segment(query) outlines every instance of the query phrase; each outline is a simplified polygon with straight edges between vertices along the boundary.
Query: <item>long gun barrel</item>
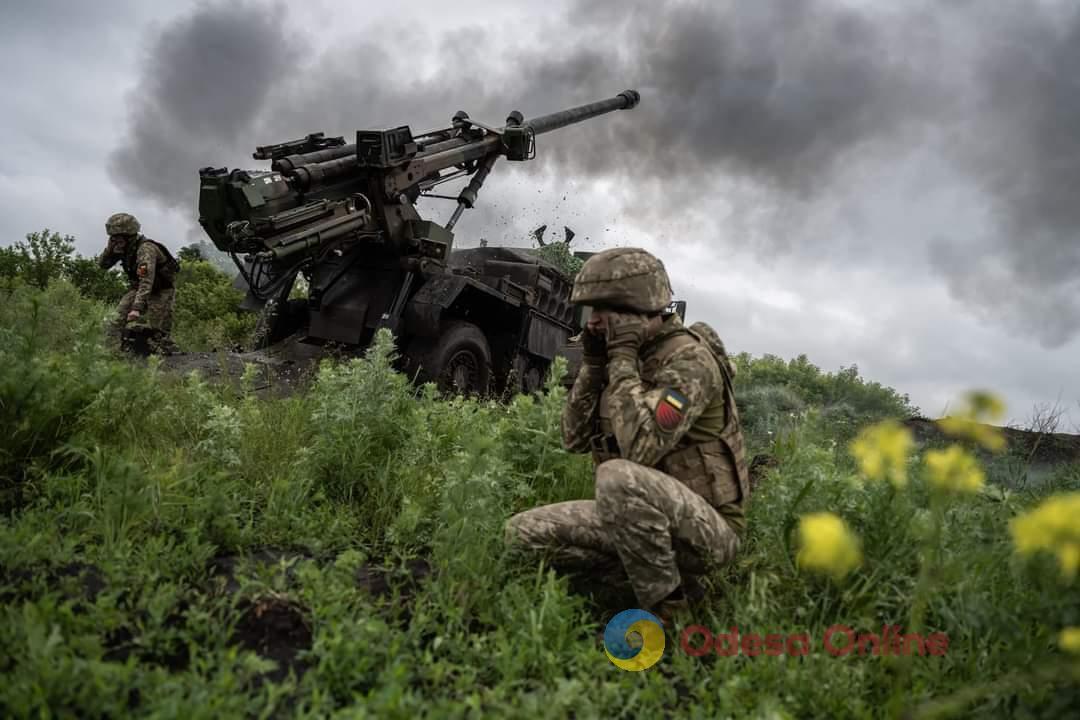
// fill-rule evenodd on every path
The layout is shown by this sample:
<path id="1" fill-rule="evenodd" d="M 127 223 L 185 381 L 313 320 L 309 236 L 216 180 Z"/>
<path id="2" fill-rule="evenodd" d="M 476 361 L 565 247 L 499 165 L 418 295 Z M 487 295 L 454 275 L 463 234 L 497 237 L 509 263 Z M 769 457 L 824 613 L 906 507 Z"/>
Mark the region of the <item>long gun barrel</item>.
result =
<path id="1" fill-rule="evenodd" d="M 293 141 L 258 147 L 253 158 L 272 161 L 270 171 L 249 171 L 206 168 L 201 169 L 200 222 L 217 247 L 232 254 L 257 299 L 266 299 L 256 278 L 270 278 L 264 285 L 277 289 L 281 284 L 276 279 L 321 262 L 328 246 L 340 257 L 358 242 L 370 247 L 369 255 L 383 263 L 421 258 L 444 263 L 452 243 L 452 229 L 465 209 L 473 207 L 482 185 L 500 156 L 512 161 L 525 161 L 535 156 L 535 136 L 618 110 L 634 108 L 641 99 L 637 92 L 629 89 L 613 97 L 526 120 L 519 111 L 510 112 L 503 127 L 488 126 L 458 111 L 449 127 L 413 136 L 408 125 L 387 130 L 357 131 L 355 143 L 317 133 Z M 458 204 L 445 226 L 422 220 L 414 207 L 415 201 L 440 183 L 468 175 L 472 179 L 456 198 Z M 242 263 L 236 254 L 245 254 L 249 259 Z"/>
<path id="2" fill-rule="evenodd" d="M 636 91 L 628 90 L 612 98 L 545 115 L 525 121 L 516 110 L 509 115 L 506 126 L 496 129 L 471 121 L 463 111 L 455 116 L 456 128 L 428 133 L 410 140 L 416 150 L 403 181 L 394 182 L 394 191 L 402 191 L 418 179 L 452 166 L 479 160 L 493 153 L 504 155 L 511 160 L 525 160 L 532 157 L 533 137 L 613 111 L 634 108 L 641 99 Z M 361 142 L 358 136 L 358 143 L 287 156 L 274 161 L 273 169 L 292 175 L 300 188 L 306 190 L 329 183 L 354 171 L 358 168 Z M 466 131 L 469 125 L 489 132 L 479 137 Z"/>
<path id="3" fill-rule="evenodd" d="M 613 98 L 588 104 L 542 116 L 534 119 L 529 120 L 525 123 L 533 128 L 534 134 L 541 134 L 603 114 L 616 110 L 630 109 L 636 106 L 640 100 L 640 94 L 633 90 L 627 90 Z"/>
<path id="4" fill-rule="evenodd" d="M 638 104 L 640 97 L 636 91 L 628 90 L 613 98 L 588 104 L 517 123 L 529 126 L 536 135 L 541 134 L 615 110 L 632 108 Z M 284 172 L 291 172 L 308 165 L 322 165 L 326 162 L 357 155 L 357 144 L 341 144 L 334 147 L 298 154 L 285 155 L 273 161 L 272 169 Z M 467 139 L 450 137 L 446 131 L 436 131 L 414 139 L 418 144 L 421 157 L 452 149 L 468 143 Z M 255 153 L 256 159 L 266 159 L 268 155 L 264 149 Z M 304 141 L 294 141 L 281 145 L 297 147 Z M 467 115 L 459 113 L 458 118 L 467 120 Z M 321 138 L 322 133 L 314 134 Z M 515 119 L 512 113 L 509 119 Z"/>

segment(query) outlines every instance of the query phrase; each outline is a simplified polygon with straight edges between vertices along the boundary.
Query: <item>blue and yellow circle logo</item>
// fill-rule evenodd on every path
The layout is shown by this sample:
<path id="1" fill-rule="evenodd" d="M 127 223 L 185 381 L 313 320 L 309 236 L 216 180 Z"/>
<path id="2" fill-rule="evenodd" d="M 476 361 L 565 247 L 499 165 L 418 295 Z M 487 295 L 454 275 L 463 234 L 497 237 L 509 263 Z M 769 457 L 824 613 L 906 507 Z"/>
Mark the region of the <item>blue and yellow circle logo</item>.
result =
<path id="1" fill-rule="evenodd" d="M 606 656 L 615 666 L 628 671 L 640 671 L 650 668 L 660 660 L 664 652 L 666 641 L 661 622 L 657 617 L 650 613 L 639 609 L 631 609 L 620 612 L 611 619 L 604 630 L 604 643 Z"/>

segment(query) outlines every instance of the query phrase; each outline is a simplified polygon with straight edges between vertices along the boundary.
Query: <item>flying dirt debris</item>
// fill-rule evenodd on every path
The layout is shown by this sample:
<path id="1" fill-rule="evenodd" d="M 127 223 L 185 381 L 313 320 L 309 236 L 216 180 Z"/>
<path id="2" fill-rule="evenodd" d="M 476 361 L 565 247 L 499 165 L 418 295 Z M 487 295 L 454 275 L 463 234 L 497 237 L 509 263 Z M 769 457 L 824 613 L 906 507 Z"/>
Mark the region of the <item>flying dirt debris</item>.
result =
<path id="1" fill-rule="evenodd" d="M 355 144 L 317 132 L 297 140 L 257 148 L 253 158 L 272 162 L 269 170 L 253 171 L 206 167 L 200 171 L 199 222 L 215 245 L 234 259 L 247 293 L 243 307 L 261 312 L 255 347 L 279 352 L 284 347 L 336 347 L 355 352 L 366 347 L 380 328 L 391 329 L 398 341 L 403 370 L 446 391 L 469 393 L 532 391 L 539 387 L 559 349 L 581 326 L 569 299 L 572 278 L 525 250 L 489 246 L 453 251 L 453 229 L 464 210 L 474 206 L 478 193 L 498 158 L 521 162 L 535 157 L 537 135 L 639 103 L 639 93 L 629 89 L 615 97 L 528 120 L 514 110 L 501 128 L 488 125 L 458 111 L 447 128 L 414 136 L 409 127 L 357 131 Z M 444 225 L 420 217 L 414 205 L 420 197 L 448 199 L 458 204 Z M 455 198 L 431 192 L 443 182 L 471 176 L 471 181 Z M 298 275 L 306 280 L 307 298 L 292 297 Z"/>

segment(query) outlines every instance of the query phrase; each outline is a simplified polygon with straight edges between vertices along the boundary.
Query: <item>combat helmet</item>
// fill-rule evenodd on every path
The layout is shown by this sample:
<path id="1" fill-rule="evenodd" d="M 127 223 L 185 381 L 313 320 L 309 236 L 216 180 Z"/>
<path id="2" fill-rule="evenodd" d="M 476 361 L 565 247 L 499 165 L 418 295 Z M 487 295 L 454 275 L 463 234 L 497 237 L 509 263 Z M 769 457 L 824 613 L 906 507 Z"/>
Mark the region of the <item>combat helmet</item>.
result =
<path id="1" fill-rule="evenodd" d="M 112 215 L 107 219 L 105 227 L 107 235 L 111 236 L 116 235 L 138 235 L 141 227 L 139 222 L 133 215 L 126 213 L 117 213 Z"/>
<path id="2" fill-rule="evenodd" d="M 597 253 L 587 260 L 575 278 L 571 298 L 572 304 L 601 305 L 643 313 L 660 312 L 669 305 L 672 299 L 672 292 L 669 279 L 663 264 L 658 258 L 640 248 L 616 248 Z"/>

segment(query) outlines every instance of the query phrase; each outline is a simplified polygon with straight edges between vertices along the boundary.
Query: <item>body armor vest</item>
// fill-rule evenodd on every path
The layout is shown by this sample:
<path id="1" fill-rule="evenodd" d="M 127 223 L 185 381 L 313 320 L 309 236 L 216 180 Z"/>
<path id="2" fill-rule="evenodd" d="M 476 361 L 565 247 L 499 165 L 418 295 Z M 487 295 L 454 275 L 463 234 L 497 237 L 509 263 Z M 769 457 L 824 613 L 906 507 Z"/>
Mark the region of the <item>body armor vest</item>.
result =
<path id="1" fill-rule="evenodd" d="M 170 289 L 174 287 L 176 274 L 179 270 L 179 263 L 164 245 L 144 236 L 140 236 L 139 242 L 133 244 L 133 247 L 122 257 L 122 265 L 131 287 L 137 287 L 140 281 L 138 273 L 138 248 L 143 243 L 153 243 L 165 258 L 165 262 L 159 263 L 156 269 L 154 282 L 151 292 L 155 293 L 164 289 Z"/>
<path id="2" fill-rule="evenodd" d="M 717 509 L 734 505 L 741 509 L 749 497 L 749 473 L 731 378 L 727 362 L 707 340 L 679 324 L 672 328 L 662 330 L 639 358 L 640 376 L 646 384 L 652 385 L 656 373 L 668 356 L 687 344 L 704 343 L 715 357 L 722 379 L 722 388 L 684 435 L 677 446 L 657 463 L 656 468 L 674 477 L 707 500 Z M 609 388 L 605 388 L 599 400 L 596 433 L 591 442 L 594 461 L 598 464 L 621 456 L 612 427 Z"/>

